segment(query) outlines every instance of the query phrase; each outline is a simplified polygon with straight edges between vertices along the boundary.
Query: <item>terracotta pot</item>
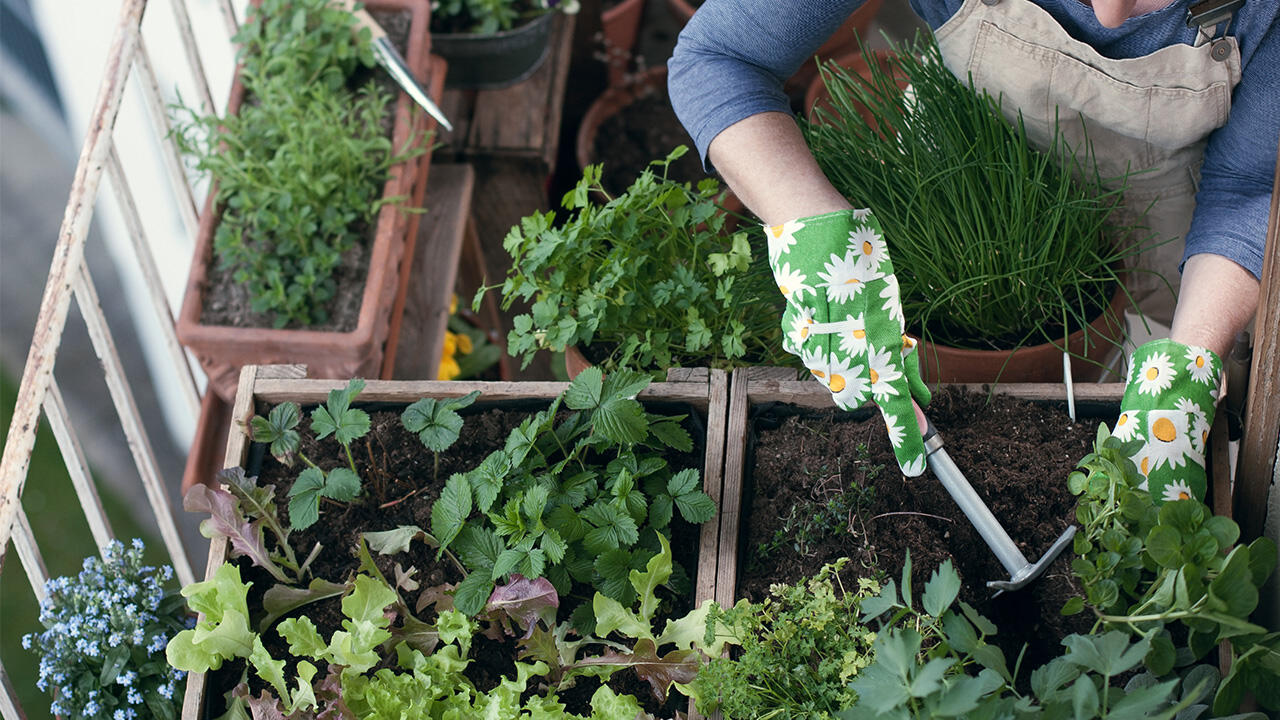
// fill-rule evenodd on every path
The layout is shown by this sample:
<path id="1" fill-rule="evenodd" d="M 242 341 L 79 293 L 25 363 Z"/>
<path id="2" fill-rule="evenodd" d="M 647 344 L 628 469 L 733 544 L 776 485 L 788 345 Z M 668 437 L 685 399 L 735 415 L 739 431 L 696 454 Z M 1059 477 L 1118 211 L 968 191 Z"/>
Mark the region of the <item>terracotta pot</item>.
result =
<path id="1" fill-rule="evenodd" d="M 563 352 L 566 374 L 571 382 L 579 374 L 593 365 L 585 356 L 577 346 L 567 346 Z"/>
<path id="2" fill-rule="evenodd" d="M 609 86 L 617 86 L 623 84 L 633 55 L 645 9 L 645 0 L 620 0 L 622 1 L 602 12 L 601 18 L 604 49 L 609 69 Z"/>
<path id="3" fill-rule="evenodd" d="M 647 89 L 659 86 L 665 87 L 667 72 L 666 66 L 657 66 L 648 69 L 637 81 L 625 86 L 611 86 L 590 105 L 580 124 L 576 140 L 575 152 L 580 170 L 599 161 L 594 152 L 595 139 L 602 124 L 611 117 L 621 112 L 629 105 L 637 100 Z M 746 214 L 748 210 L 727 186 L 721 206 L 731 213 Z M 738 220 L 731 216 L 726 223 L 726 231 L 732 231 L 738 227 Z"/>
<path id="4" fill-rule="evenodd" d="M 1013 351 L 963 349 L 921 341 L 917 351 L 920 355 L 922 376 L 927 383 L 1063 383 L 1063 368 L 1061 343 L 1047 343 L 1019 348 Z M 1068 335 L 1073 382 L 1094 382 L 1103 372 L 1101 365 L 1123 338 L 1124 328 L 1123 312 L 1127 303 L 1124 293 L 1117 289 L 1107 309 L 1090 323 L 1089 346 L 1086 351 L 1084 329 Z"/>
<path id="5" fill-rule="evenodd" d="M 860 8 L 850 15 L 831 37 L 818 48 L 814 54 L 818 59 L 823 60 L 856 51 L 859 45 L 859 40 L 866 31 L 879 11 L 884 0 L 867 0 Z M 812 59 L 808 59 L 784 85 L 784 90 L 790 95 L 795 95 L 804 90 L 817 74 L 817 63 Z M 690 20 L 697 9 L 687 0 L 667 0 L 667 6 L 672 15 L 682 24 Z"/>
<path id="6" fill-rule="evenodd" d="M 386 205 L 379 212 L 358 322 L 352 332 L 329 332 L 300 329 L 246 328 L 202 324 L 200 320 L 212 254 L 212 242 L 220 216 L 214 204 L 217 188 L 213 187 L 206 200 L 198 232 L 193 260 L 176 328 L 179 340 L 195 354 L 216 392 L 228 403 L 234 399 L 240 368 L 249 364 L 307 363 L 318 378 L 378 377 L 383 364 L 383 349 L 393 325 L 398 326 L 399 319 L 393 317 L 397 293 L 402 284 L 400 275 L 410 269 L 401 262 L 408 244 L 415 241 L 420 215 Z M 371 10 L 409 10 L 412 14 L 406 60 L 415 75 L 437 99 L 443 88 L 444 62 L 433 62 L 429 53 L 429 0 L 371 0 L 365 4 Z M 394 166 L 384 187 L 384 196 L 408 196 L 410 205 L 421 205 L 431 156 L 427 153 Z M 412 132 L 433 131 L 436 122 L 419 109 L 411 113 L 412 101 L 402 92 L 395 103 L 394 147 L 403 147 Z M 245 89 L 238 79 L 233 84 L 227 112 L 235 114 L 244 98 Z"/>

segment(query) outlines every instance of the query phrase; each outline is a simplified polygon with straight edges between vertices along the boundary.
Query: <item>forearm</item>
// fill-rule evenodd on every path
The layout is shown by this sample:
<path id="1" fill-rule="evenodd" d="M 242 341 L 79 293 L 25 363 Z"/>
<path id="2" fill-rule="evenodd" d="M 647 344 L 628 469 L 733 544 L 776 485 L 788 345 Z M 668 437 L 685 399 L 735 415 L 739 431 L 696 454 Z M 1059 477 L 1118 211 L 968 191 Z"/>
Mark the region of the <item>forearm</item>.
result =
<path id="1" fill-rule="evenodd" d="M 1250 272 L 1231 260 L 1218 255 L 1204 253 L 1191 256 L 1184 265 L 1178 302 L 1169 339 L 1185 344 L 1205 347 L 1224 359 L 1232 347 L 1235 337 L 1251 320 L 1257 308 L 1259 292 L 1259 283 Z"/>
<path id="2" fill-rule="evenodd" d="M 850 208 L 850 203 L 837 192 L 821 171 L 805 144 L 796 122 L 789 114 L 767 112 L 748 117 L 724 129 L 710 144 L 708 155 L 722 177 L 742 202 L 766 224 L 775 225 L 799 218 Z"/>

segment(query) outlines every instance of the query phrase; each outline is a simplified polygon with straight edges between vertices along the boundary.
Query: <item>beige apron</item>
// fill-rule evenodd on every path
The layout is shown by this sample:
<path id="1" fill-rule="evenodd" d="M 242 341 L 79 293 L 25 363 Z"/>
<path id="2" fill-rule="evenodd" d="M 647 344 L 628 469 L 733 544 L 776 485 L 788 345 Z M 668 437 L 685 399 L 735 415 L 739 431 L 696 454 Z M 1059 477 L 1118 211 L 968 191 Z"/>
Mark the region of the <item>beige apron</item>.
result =
<path id="1" fill-rule="evenodd" d="M 1195 194 L 1207 135 L 1228 120 L 1232 90 L 1240 79 L 1240 54 L 1234 38 L 1229 38 L 1231 54 L 1221 63 L 1210 58 L 1210 46 L 1172 45 L 1140 58 L 1111 60 L 1071 36 L 1043 9 L 1026 0 L 966 0 L 960 10 L 935 32 L 947 68 L 962 79 L 971 73 L 974 85 L 1001 99 L 1004 112 L 1012 120 L 1020 110 L 1031 142 L 1042 150 L 1049 145 L 1056 119 L 1070 147 L 1080 149 L 1087 134 L 1103 177 L 1117 177 L 1127 169 L 1147 171 L 1130 178 L 1125 198 L 1127 221 L 1133 221 L 1144 208 L 1152 207 L 1145 224 L 1161 238 L 1175 239 L 1137 257 L 1138 270 L 1154 270 L 1169 282 L 1147 272 L 1133 272 L 1127 284 L 1144 315 L 1168 326 L 1171 321 L 1179 279 L 1178 267 L 1195 204 Z"/>

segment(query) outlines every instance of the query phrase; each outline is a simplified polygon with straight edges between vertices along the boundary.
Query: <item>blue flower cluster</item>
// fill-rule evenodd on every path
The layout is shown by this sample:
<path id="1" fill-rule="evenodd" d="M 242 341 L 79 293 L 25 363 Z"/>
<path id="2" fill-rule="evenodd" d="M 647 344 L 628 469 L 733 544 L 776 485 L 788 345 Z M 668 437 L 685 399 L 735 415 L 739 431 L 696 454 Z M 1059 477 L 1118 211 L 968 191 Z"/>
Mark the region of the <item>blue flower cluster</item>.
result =
<path id="1" fill-rule="evenodd" d="M 185 673 L 169 666 L 163 653 L 169 638 L 188 625 L 182 596 L 162 587 L 173 578 L 172 568 L 143 566 L 143 541 L 134 538 L 130 549 L 113 540 L 101 558 L 87 557 L 77 578 L 61 577 L 48 580 L 39 618 L 46 631 L 24 635 L 23 646 L 40 654 L 38 689 L 58 693 L 50 712 L 69 718 L 107 718 L 117 720 L 176 717 L 180 696 L 177 685 Z"/>

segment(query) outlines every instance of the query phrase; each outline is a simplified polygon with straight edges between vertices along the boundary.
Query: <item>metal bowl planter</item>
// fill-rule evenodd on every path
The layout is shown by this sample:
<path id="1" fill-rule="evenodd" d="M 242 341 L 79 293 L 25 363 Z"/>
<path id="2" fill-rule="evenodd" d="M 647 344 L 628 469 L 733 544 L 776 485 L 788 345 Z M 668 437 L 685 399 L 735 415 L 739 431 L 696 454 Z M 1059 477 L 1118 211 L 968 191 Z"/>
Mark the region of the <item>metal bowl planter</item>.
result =
<path id="1" fill-rule="evenodd" d="M 213 241 L 222 212 L 215 206 L 216 186 L 209 192 L 201 216 L 194 256 L 176 326 L 177 338 L 195 354 L 215 391 L 228 403 L 234 399 L 240 368 L 249 364 L 309 361 L 313 372 L 320 377 L 379 376 L 384 366 L 384 345 L 400 321 L 392 317 L 399 288 L 407 286 L 400 276 L 409 269 L 401 262 L 408 246 L 416 237 L 420 215 L 392 205 L 383 206 L 377 217 L 375 234 L 369 249 L 369 273 L 364 286 L 357 325 L 351 332 L 331 332 L 303 329 L 245 328 L 201 323 L 213 252 Z M 412 12 L 408 50 L 404 54 L 413 73 L 433 96 L 439 97 L 444 81 L 444 65 L 430 56 L 427 0 L 371 0 L 366 6 L 372 10 L 402 10 Z M 393 167 L 382 192 L 384 197 L 405 196 L 405 207 L 421 206 L 431 159 L 428 152 Z M 414 132 L 424 141 L 436 122 L 425 113 L 415 110 L 408 96 L 400 92 L 394 106 L 393 146 L 402 148 Z M 235 114 L 245 99 L 246 89 L 238 79 L 233 83 L 227 113 Z"/>
<path id="2" fill-rule="evenodd" d="M 432 50 L 449 61 L 449 70 L 445 82 L 445 88 L 456 89 L 487 90 L 504 88 L 525 80 L 537 70 L 549 55 L 552 26 L 555 14 L 548 11 L 513 29 L 490 34 L 452 33 L 431 33 Z"/>

